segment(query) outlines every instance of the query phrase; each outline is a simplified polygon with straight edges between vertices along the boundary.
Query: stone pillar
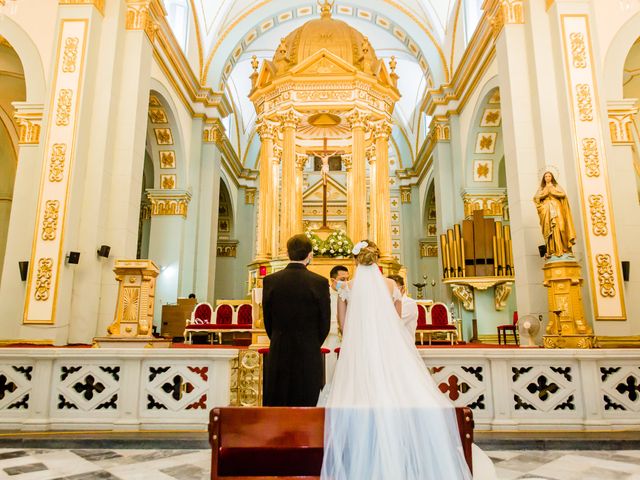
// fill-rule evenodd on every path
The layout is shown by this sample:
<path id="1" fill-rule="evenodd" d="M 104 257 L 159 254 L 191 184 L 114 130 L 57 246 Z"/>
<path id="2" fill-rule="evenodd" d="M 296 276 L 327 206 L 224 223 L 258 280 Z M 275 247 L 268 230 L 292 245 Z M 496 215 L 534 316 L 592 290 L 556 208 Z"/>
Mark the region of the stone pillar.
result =
<path id="1" fill-rule="evenodd" d="M 530 45 L 527 38 L 521 1 L 519 10 L 508 2 L 495 2 L 497 10 L 494 19 L 501 105 L 507 190 L 512 238 L 512 246 L 515 268 L 515 281 L 517 297 L 517 310 L 522 314 L 542 314 L 548 312 L 547 293 L 542 284 L 541 262 L 537 247 L 542 241 L 538 217 L 532 199 L 539 184 L 538 171 L 546 162 L 538 150 L 543 144 L 542 140 L 536 137 L 540 121 L 537 117 L 539 104 L 550 101 L 545 99 L 534 105 L 537 99 L 531 92 L 537 92 L 534 82 L 535 73 L 530 71 Z"/>
<path id="2" fill-rule="evenodd" d="M 74 266 L 68 266 L 65 258 L 68 250 L 78 250 L 80 238 L 79 227 L 83 204 L 84 183 L 91 132 L 91 121 L 96 71 L 100 62 L 99 52 L 101 31 L 103 20 L 102 13 L 91 5 L 69 6 L 59 6 L 54 48 L 56 61 L 52 66 L 49 88 L 50 100 L 42 153 L 37 209 L 24 307 L 23 320 L 20 336 L 24 338 L 53 340 L 54 344 L 67 344 L 71 315 Z M 82 260 L 90 261 L 87 254 Z M 95 257 L 95 244 L 92 249 Z"/>
<path id="3" fill-rule="evenodd" d="M 142 196 L 142 181 L 148 118 L 148 110 L 153 50 L 152 44 L 157 26 L 157 18 L 166 14 L 158 0 L 127 0 L 125 4 L 126 12 L 125 31 L 120 42 L 117 59 L 122 76 L 115 81 L 114 89 L 116 93 L 112 101 L 115 121 L 111 129 L 107 154 L 109 160 L 105 169 L 105 176 L 108 180 L 105 206 L 107 221 L 102 223 L 103 235 L 112 247 L 111 254 L 117 258 L 135 258 L 137 247 L 140 200 Z M 98 331 L 102 331 L 112 322 L 117 293 L 117 285 L 111 272 L 105 269 L 102 276 L 98 322 Z M 116 119 L 128 119 L 124 123 Z"/>
<path id="4" fill-rule="evenodd" d="M 195 289 L 196 297 L 201 301 L 213 302 L 215 285 L 218 215 L 220 182 L 221 154 L 217 142 L 219 132 L 214 126 L 206 125 L 202 134 L 202 142 L 200 150 L 201 163 L 200 176 L 200 193 L 197 213 L 198 219 L 195 271 Z"/>
<path id="5" fill-rule="evenodd" d="M 296 158 L 296 127 L 298 122 L 298 118 L 293 110 L 289 110 L 281 118 L 283 133 L 282 156 L 282 170 L 280 214 L 279 229 L 280 233 L 279 248 L 279 256 L 286 257 L 286 245 L 287 241 L 293 234 L 302 233 L 301 231 L 295 231 L 298 205 L 296 205 L 296 179 L 297 175 Z"/>
<path id="6" fill-rule="evenodd" d="M 391 133 L 391 126 L 385 121 L 375 126 L 374 132 L 374 136 L 376 148 L 376 189 L 375 193 L 376 199 L 376 215 L 375 220 L 376 242 L 380 250 L 382 259 L 392 259 L 390 198 L 389 173 L 388 145 L 389 137 Z"/>
<path id="7" fill-rule="evenodd" d="M 154 311 L 155 323 L 159 328 L 162 318 L 162 305 L 168 303 L 175 303 L 178 295 L 180 264 L 184 235 L 184 229 L 188 206 L 191 196 L 188 191 L 171 190 L 147 189 L 147 195 L 151 203 L 151 228 L 149 250 L 149 257 L 160 269 L 160 273 L 157 279 Z"/>
<path id="8" fill-rule="evenodd" d="M 33 179 L 40 175 L 42 156 L 41 129 L 43 110 L 43 105 L 24 102 L 15 102 L 15 117 L 20 128 L 18 157 L 11 206 L 11 212 L 4 256 L 0 286 L 0 327 L 2 339 L 18 339 L 23 308 L 23 303 L 14 299 L 24 299 L 26 283 L 21 280 L 17 262 L 30 260 L 33 232 L 39 192 L 34 188 Z"/>
<path id="9" fill-rule="evenodd" d="M 352 154 L 351 181 L 352 189 L 348 191 L 349 196 L 348 201 L 351 205 L 349 209 L 351 216 L 347 219 L 349 236 L 354 243 L 367 238 L 367 213 L 366 180 L 365 137 L 366 117 L 361 111 L 356 111 L 349 117 L 352 133 Z"/>
<path id="10" fill-rule="evenodd" d="M 271 233 L 273 226 L 274 208 L 272 191 L 273 185 L 273 167 L 272 162 L 274 143 L 274 127 L 263 120 L 257 130 L 261 139 L 259 185 L 258 226 L 256 261 L 265 261 L 271 259 L 274 252 Z"/>
<path id="11" fill-rule="evenodd" d="M 575 174 L 577 181 L 577 196 L 583 212 L 582 216 L 574 215 L 575 223 L 582 221 L 582 232 L 585 252 L 584 259 L 588 269 L 591 304 L 595 320 L 623 320 L 627 318 L 620 262 L 609 182 L 608 164 L 606 156 L 605 139 L 610 133 L 606 105 L 601 101 L 599 93 L 600 62 L 596 62 L 593 28 L 591 18 L 591 6 L 587 3 L 562 0 L 556 0 L 549 10 L 553 38 L 559 46 L 557 58 L 564 67 L 557 72 L 563 84 L 565 101 L 560 108 L 568 118 L 567 139 L 572 148 L 568 150 L 567 169 Z"/>

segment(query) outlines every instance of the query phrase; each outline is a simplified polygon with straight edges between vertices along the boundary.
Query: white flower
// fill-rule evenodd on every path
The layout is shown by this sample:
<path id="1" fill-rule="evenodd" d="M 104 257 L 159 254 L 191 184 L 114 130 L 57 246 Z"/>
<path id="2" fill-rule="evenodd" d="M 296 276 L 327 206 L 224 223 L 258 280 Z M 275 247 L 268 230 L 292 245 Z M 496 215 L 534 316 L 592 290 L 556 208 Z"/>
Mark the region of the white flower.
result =
<path id="1" fill-rule="evenodd" d="M 360 241 L 353 247 L 352 252 L 354 255 L 358 255 L 360 253 L 361 249 L 368 246 L 368 242 L 366 241 Z"/>

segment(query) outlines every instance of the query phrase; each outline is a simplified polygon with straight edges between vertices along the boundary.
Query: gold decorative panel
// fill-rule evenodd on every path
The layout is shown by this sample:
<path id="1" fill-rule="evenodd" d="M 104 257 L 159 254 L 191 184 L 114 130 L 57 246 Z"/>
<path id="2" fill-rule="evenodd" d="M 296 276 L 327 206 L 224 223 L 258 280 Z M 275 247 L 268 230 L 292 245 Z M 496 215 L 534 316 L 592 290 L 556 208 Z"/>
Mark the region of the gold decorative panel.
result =
<path id="1" fill-rule="evenodd" d="M 79 100 L 83 85 L 89 21 L 85 18 L 61 19 L 56 44 L 53 76 L 50 85 L 51 97 L 47 124 L 46 143 L 43 148 L 43 171 L 40 182 L 34 239 L 30 262 L 36 267 L 29 270 L 23 322 L 27 324 L 55 324 L 57 292 L 61 265 L 65 260 L 61 242 L 64 233 L 71 174 L 77 138 Z M 64 2 L 64 4 L 82 4 L 86 2 Z"/>
<path id="2" fill-rule="evenodd" d="M 598 86 L 594 72 L 593 42 L 588 14 L 560 14 L 567 91 L 571 109 L 574 137 L 578 154 L 576 159 L 578 168 L 578 190 L 582 207 L 586 250 L 585 262 L 588 266 L 594 314 L 597 320 L 625 320 L 626 315 L 621 278 L 620 263 L 617 248 L 614 219 L 607 173 L 606 152 L 604 148 L 604 135 L 610 133 L 602 130 L 601 111 L 598 101 Z M 627 132 L 624 123 L 624 111 L 619 119 L 606 112 L 613 127 L 612 137 L 624 139 Z"/>
<path id="3" fill-rule="evenodd" d="M 159 151 L 160 161 L 160 169 L 176 169 L 176 160 L 175 151 Z"/>
<path id="4" fill-rule="evenodd" d="M 155 190 L 147 190 L 147 196 L 150 202 L 151 206 L 150 212 L 151 216 L 174 215 L 187 216 L 188 206 L 192 195 L 189 192 L 185 191 L 174 190 L 170 191 L 154 189 Z"/>

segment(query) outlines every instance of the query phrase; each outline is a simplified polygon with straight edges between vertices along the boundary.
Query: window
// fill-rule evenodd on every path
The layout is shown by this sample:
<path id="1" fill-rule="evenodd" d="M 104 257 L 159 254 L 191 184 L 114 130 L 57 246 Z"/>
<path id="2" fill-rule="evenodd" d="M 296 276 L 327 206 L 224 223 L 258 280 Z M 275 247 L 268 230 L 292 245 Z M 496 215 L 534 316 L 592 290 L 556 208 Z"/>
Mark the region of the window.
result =
<path id="1" fill-rule="evenodd" d="M 183 51 L 186 51 L 188 29 L 189 13 L 187 2 L 187 0 L 165 0 L 165 5 L 168 15 L 168 21 L 179 44 Z"/>

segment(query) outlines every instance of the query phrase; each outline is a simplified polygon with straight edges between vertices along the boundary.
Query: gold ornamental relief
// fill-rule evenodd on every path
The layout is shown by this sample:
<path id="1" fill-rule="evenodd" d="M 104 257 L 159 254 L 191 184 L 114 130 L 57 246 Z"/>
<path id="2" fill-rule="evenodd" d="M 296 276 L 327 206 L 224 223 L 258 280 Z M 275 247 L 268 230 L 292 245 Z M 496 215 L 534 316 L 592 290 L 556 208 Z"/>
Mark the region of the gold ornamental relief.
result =
<path id="1" fill-rule="evenodd" d="M 123 293 L 122 297 L 123 305 L 123 322 L 137 322 L 138 318 L 139 307 L 140 299 L 140 291 L 139 287 L 125 287 Z"/>
<path id="2" fill-rule="evenodd" d="M 52 153 L 49 164 L 49 182 L 61 182 L 63 177 L 65 162 L 67 144 L 56 143 L 52 145 Z"/>
<path id="3" fill-rule="evenodd" d="M 39 143 L 41 127 L 40 123 L 35 121 L 31 121 L 23 118 L 16 118 L 16 121 L 19 126 L 19 144 L 37 144 Z"/>
<path id="4" fill-rule="evenodd" d="M 608 231 L 605 206 L 603 199 L 603 195 L 597 194 L 593 194 L 588 197 L 591 219 L 593 234 L 597 236 L 604 236 L 608 235 Z"/>
<path id="5" fill-rule="evenodd" d="M 53 263 L 53 259 L 49 257 L 45 258 L 40 258 L 38 262 L 38 268 L 36 276 L 36 281 L 34 297 L 36 301 L 46 301 L 49 297 L 51 284 Z"/>
<path id="6" fill-rule="evenodd" d="M 71 89 L 61 89 L 58 94 L 56 114 L 56 126 L 68 126 L 70 121 L 71 108 L 72 102 L 72 97 L 73 93 Z"/>
<path id="7" fill-rule="evenodd" d="M 593 110 L 590 85 L 586 84 L 576 84 L 576 99 L 578 106 L 579 113 L 579 117 L 580 121 L 593 121 Z"/>
<path id="8" fill-rule="evenodd" d="M 66 73 L 73 73 L 76 69 L 76 65 L 78 49 L 79 39 L 76 37 L 68 37 L 65 41 L 65 45 L 63 53 L 62 64 L 62 71 Z"/>
<path id="9" fill-rule="evenodd" d="M 591 137 L 581 139 L 582 150 L 586 173 L 587 177 L 600 177 L 600 168 L 599 157 L 596 139 Z"/>
<path id="10" fill-rule="evenodd" d="M 581 32 L 575 32 L 570 34 L 570 42 L 572 59 L 572 63 L 574 68 L 578 68 L 582 69 L 587 67 L 586 59 L 586 51 L 584 37 Z"/>
<path id="11" fill-rule="evenodd" d="M 41 238 L 45 241 L 55 240 L 56 236 L 60 202 L 57 200 L 46 200 L 45 205 L 44 216 L 43 220 Z"/>
<path id="12" fill-rule="evenodd" d="M 595 256 L 596 262 L 600 295 L 604 297 L 615 297 L 616 295 L 615 284 L 613 272 L 613 267 L 611 261 L 611 256 L 608 254 L 598 254 Z"/>

